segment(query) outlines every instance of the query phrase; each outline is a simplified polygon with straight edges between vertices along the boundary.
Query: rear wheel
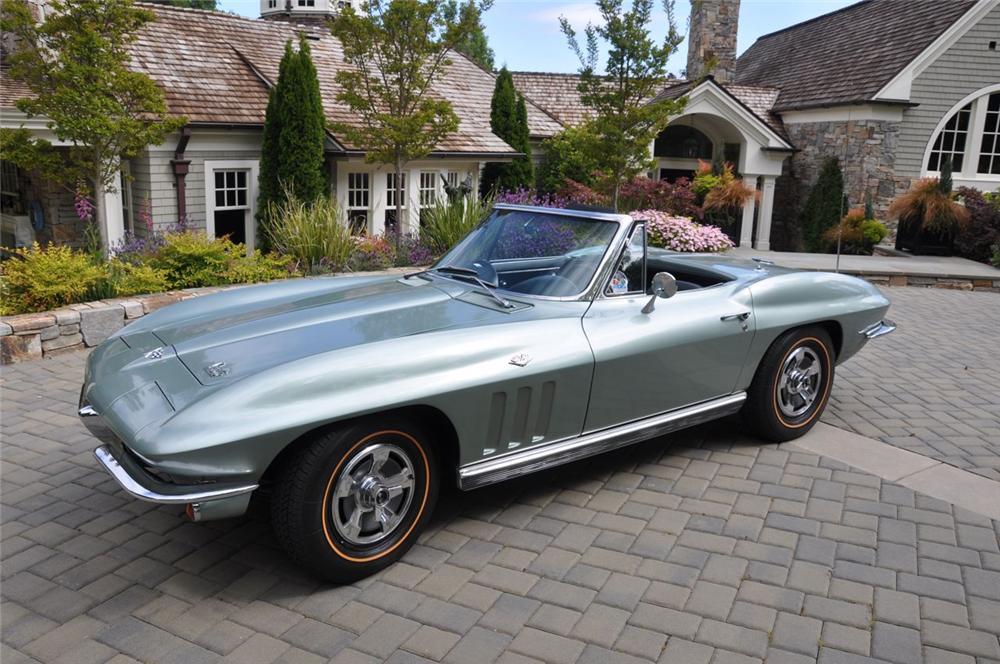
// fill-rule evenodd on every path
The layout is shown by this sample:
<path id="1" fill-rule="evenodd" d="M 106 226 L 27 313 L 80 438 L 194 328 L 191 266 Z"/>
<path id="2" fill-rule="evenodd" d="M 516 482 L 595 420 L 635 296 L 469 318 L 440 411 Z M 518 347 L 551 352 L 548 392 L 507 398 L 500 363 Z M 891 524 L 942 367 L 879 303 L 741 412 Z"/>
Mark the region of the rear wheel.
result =
<path id="1" fill-rule="evenodd" d="M 742 412 L 744 419 L 756 435 L 775 442 L 781 442 L 801 437 L 814 426 L 827 404 L 834 377 L 834 354 L 832 341 L 828 333 L 818 326 L 788 331 L 780 336 L 765 353 L 749 390 Z"/>
<path id="2" fill-rule="evenodd" d="M 276 535 L 291 557 L 323 578 L 340 583 L 351 582 L 377 572 L 399 559 L 416 540 L 429 519 L 438 495 L 437 468 L 433 450 L 423 432 L 407 422 L 366 420 L 319 436 L 291 458 L 278 479 L 271 505 L 271 517 Z"/>

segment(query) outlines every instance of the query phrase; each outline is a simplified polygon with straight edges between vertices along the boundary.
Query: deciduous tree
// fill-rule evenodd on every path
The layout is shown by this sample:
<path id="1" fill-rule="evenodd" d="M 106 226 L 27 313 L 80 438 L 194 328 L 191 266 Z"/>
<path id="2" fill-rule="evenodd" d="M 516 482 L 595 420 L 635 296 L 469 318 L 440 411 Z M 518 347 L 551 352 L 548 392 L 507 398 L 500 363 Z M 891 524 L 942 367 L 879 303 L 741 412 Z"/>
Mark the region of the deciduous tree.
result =
<path id="1" fill-rule="evenodd" d="M 561 28 L 581 64 L 579 89 L 582 103 L 594 112 L 591 129 L 595 136 L 595 156 L 599 167 L 612 182 L 612 203 L 617 209 L 620 185 L 651 167 L 651 146 L 656 136 L 683 107 L 686 99 L 657 99 L 656 95 L 664 85 L 668 59 L 678 48 L 683 39 L 674 20 L 674 0 L 664 0 L 664 9 L 667 16 L 667 32 L 661 43 L 654 40 L 650 30 L 653 6 L 652 0 L 633 0 L 630 9 L 624 10 L 623 0 L 596 0 L 601 19 L 599 25 L 587 24 L 582 45 L 576 32 L 565 17 L 560 18 Z M 603 74 L 598 71 L 602 43 L 607 53 Z"/>
<path id="2" fill-rule="evenodd" d="M 472 14 L 470 22 L 473 26 L 466 38 L 456 44 L 455 49 L 462 53 L 485 69 L 492 71 L 494 67 L 494 51 L 489 46 L 484 26 L 481 20 L 482 13 L 492 4 L 492 0 L 481 5 L 472 0 L 465 0 L 459 4 L 458 0 L 450 0 L 445 7 L 446 19 L 453 22 L 458 21 L 462 13 Z"/>
<path id="3" fill-rule="evenodd" d="M 450 20 L 443 0 L 368 0 L 359 14 L 348 4 L 332 22 L 332 31 L 342 44 L 345 58 L 352 68 L 337 72 L 336 80 L 340 87 L 338 98 L 354 112 L 354 122 L 338 122 L 331 125 L 351 144 L 364 150 L 368 161 L 390 165 L 394 169 L 396 222 L 399 240 L 405 230 L 402 217 L 403 197 L 402 171 L 407 162 L 426 156 L 459 126 L 459 119 L 448 101 L 433 95 L 432 86 L 448 67 L 450 51 L 466 39 L 475 26 L 471 12 L 462 12 Z"/>
<path id="4" fill-rule="evenodd" d="M 129 69 L 129 50 L 142 26 L 156 19 L 152 12 L 136 7 L 131 0 L 52 0 L 43 22 L 37 22 L 26 2 L 2 0 L 0 26 L 18 39 L 18 48 L 9 58 L 12 77 L 26 83 L 33 96 L 16 101 L 16 107 L 29 117 L 42 116 L 57 139 L 71 147 L 57 150 L 50 142 L 33 137 L 24 129 L 2 131 L 4 154 L 19 165 L 71 185 L 80 180 L 88 182 L 95 206 L 95 215 L 105 250 L 109 247 L 105 193 L 115 188 L 121 160 L 133 157 L 148 146 L 162 143 L 167 135 L 184 125 L 185 119 L 168 117 L 163 93 L 149 76 Z"/>

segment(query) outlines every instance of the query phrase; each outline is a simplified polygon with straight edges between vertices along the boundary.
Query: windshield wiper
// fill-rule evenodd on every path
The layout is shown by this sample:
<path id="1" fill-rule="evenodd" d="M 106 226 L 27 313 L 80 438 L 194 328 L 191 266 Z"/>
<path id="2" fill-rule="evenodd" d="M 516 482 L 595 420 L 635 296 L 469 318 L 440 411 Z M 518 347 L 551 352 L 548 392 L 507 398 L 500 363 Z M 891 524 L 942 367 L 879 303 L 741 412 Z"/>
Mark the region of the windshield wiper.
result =
<path id="1" fill-rule="evenodd" d="M 477 271 L 471 268 L 456 266 L 441 266 L 443 267 L 432 268 L 431 271 L 442 272 L 446 274 L 452 274 L 459 277 L 469 277 L 479 285 L 502 306 L 509 309 L 515 307 L 512 303 L 497 295 L 494 291 L 495 286 L 486 283 L 480 278 Z"/>

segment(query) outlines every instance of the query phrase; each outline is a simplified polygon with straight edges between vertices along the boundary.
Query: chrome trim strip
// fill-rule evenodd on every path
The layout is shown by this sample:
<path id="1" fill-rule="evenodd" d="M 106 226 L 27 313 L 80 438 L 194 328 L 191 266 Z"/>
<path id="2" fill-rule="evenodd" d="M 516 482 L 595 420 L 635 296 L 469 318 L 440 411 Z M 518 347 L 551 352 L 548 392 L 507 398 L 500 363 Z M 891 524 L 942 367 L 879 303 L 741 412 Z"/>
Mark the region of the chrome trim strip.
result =
<path id="1" fill-rule="evenodd" d="M 227 498 L 251 492 L 258 488 L 258 484 L 239 486 L 230 488 L 171 495 L 158 493 L 144 487 L 131 476 L 114 457 L 106 446 L 102 446 L 95 449 L 94 454 L 97 459 L 125 491 L 134 497 L 145 501 L 162 504 L 182 504 Z"/>
<path id="2" fill-rule="evenodd" d="M 894 322 L 884 318 L 883 320 L 868 326 L 858 332 L 869 339 L 873 339 L 890 333 L 896 330 L 897 326 Z"/>
<path id="3" fill-rule="evenodd" d="M 737 412 L 747 397 L 745 392 L 738 393 L 600 431 L 573 438 L 556 441 L 540 446 L 512 452 L 504 455 L 471 463 L 458 470 L 458 484 L 460 489 L 469 490 L 578 460 L 722 417 Z"/>

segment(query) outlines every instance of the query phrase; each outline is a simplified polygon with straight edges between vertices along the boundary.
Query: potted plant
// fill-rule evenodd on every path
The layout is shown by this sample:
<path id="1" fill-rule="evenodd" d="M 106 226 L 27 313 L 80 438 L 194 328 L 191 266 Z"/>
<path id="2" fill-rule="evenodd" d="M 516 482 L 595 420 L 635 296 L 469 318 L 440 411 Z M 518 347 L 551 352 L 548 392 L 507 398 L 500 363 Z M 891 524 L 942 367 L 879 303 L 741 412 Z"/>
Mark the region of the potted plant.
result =
<path id="1" fill-rule="evenodd" d="M 969 212 L 960 202 L 956 201 L 952 189 L 951 164 L 947 159 L 942 167 L 941 178 L 929 178 L 918 180 L 910 191 L 898 197 L 889 207 L 889 214 L 898 218 L 896 249 L 918 254 L 951 255 L 954 239 L 958 232 L 969 220 Z"/>

